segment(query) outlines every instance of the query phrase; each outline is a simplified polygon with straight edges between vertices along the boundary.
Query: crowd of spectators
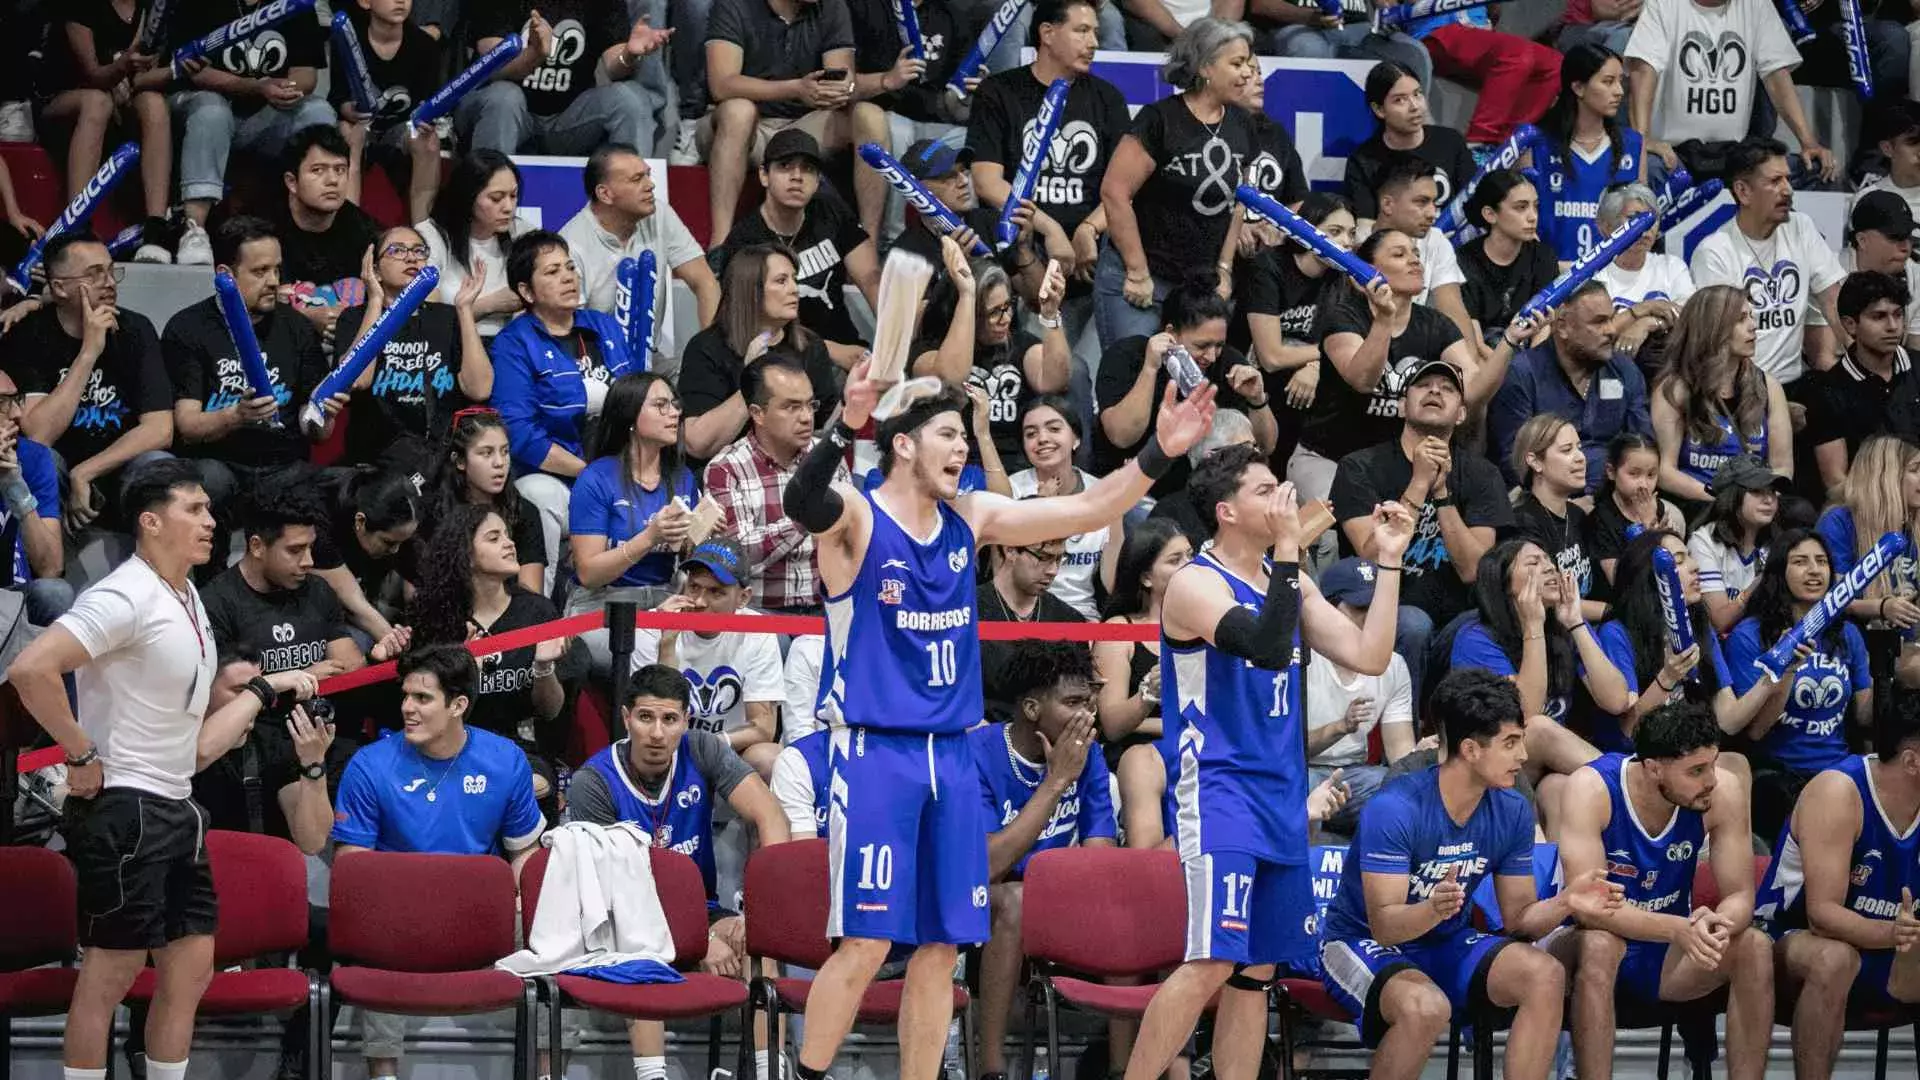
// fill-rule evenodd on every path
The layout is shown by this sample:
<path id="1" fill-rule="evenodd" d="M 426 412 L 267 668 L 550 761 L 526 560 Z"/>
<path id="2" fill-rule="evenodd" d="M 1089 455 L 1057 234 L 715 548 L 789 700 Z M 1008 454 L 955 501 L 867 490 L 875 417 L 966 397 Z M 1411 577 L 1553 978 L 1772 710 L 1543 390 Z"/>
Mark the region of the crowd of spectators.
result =
<path id="1" fill-rule="evenodd" d="M 823 600 L 812 538 L 781 511 L 781 495 L 867 353 L 884 257 L 918 253 L 935 271 L 907 363 L 969 393 L 969 459 L 960 486 L 1027 500 L 1079 493 L 1141 449 L 1182 350 L 1218 390 L 1215 430 L 1126 517 L 1064 540 L 984 551 L 976 566 L 981 620 L 1156 624 L 1169 578 L 1209 542 L 1216 518 L 1186 484 L 1208 455 L 1247 444 L 1328 520 L 1308 563 L 1326 599 L 1359 622 L 1374 596 L 1377 504 L 1397 500 L 1413 515 L 1392 664 L 1377 676 L 1307 659 L 1305 743 L 1314 786 L 1346 793 L 1318 828 L 1344 836 L 1388 776 L 1432 763 L 1428 685 L 1446 667 L 1484 667 L 1515 683 L 1527 718 L 1525 783 L 1552 837 L 1570 777 L 1603 752 L 1630 750 L 1641 718 L 1674 700 L 1707 707 L 1753 785 L 1753 829 L 1771 841 L 1813 777 L 1870 742 L 1869 630 L 1887 630 L 1898 684 L 1920 688 L 1920 569 L 1903 557 L 1775 684 L 1753 662 L 1886 532 L 1920 538 L 1920 268 L 1920 106 L 1908 100 L 1908 17 L 1866 5 L 1876 95 L 1853 162 L 1837 162 L 1808 124 L 1794 81 L 1846 85 L 1833 4 L 1816 5 L 1817 41 L 1796 50 L 1769 0 L 1576 0 L 1540 42 L 1501 31 L 1492 6 L 1371 32 L 1366 0 L 1337 15 L 1289 0 L 1036 0 L 1016 25 L 1034 59 L 1001 49 L 963 96 L 943 89 L 991 10 L 969 3 L 918 3 L 926 56 L 901 49 L 887 5 L 861 0 L 346 1 L 379 101 L 363 115 L 318 22 L 298 18 L 174 72 L 135 45 L 145 5 L 89 0 L 41 17 L 28 99 L 70 191 L 124 138 L 138 141 L 143 232 L 126 259 L 218 267 L 240 286 L 273 390 L 255 392 L 212 298 L 155 323 L 121 302 L 117 251 L 82 229 L 47 244 L 39 290 L 0 315 L 0 476 L 8 582 L 43 626 L 125 553 L 127 478 L 172 456 L 192 463 L 221 528 L 201 585 L 222 660 L 216 707 L 257 677 L 302 670 L 319 679 L 407 654 L 404 679 L 330 701 L 337 726 L 263 723 L 195 788 L 218 826 L 277 832 L 318 853 L 329 838 L 312 768 L 328 770 L 340 846 L 526 854 L 539 822 L 630 818 L 683 782 L 705 787 L 703 869 L 717 905 L 738 907 L 712 854 L 826 830 L 819 641 L 753 633 L 642 632 L 620 714 L 629 738 L 587 764 L 566 759 L 579 696 L 605 688 L 614 656 L 604 631 L 465 661 L 451 646 L 629 599 L 661 612 L 819 614 Z M 1167 785 L 1158 643 L 984 647 L 983 775 L 1035 802 L 994 801 L 996 880 L 1013 884 L 1032 849 L 1059 841 L 1164 845 Z M 1312 190 L 1286 128 L 1266 116 L 1261 65 L 1276 57 L 1373 58 L 1364 93 L 1379 126 L 1350 156 L 1339 190 Z M 1549 313 L 1521 314 L 1527 300 L 1620 223 L 1657 207 L 1659 182 L 1678 167 L 1725 182 L 1737 213 L 1688 255 L 1654 229 Z M 429 827 L 366 779 L 461 743 L 471 726 L 511 787 L 468 829 Z M 299 416 L 331 365 L 429 265 L 440 286 L 352 387 Z M 519 216 L 523 154 L 584 154 L 585 208 L 554 231 Z M 1070 80 L 1060 131 L 999 255 L 964 254 L 992 233 L 1048 84 Z M 1242 180 L 1284 203 L 1384 276 L 1365 289 L 1234 204 Z M 524 30 L 528 47 L 439 127 L 414 130 L 405 115 L 469 55 Z M 1120 91 L 1090 70 L 1096 46 L 1165 49 L 1171 95 L 1130 115 Z M 637 355 L 615 316 L 617 262 L 645 251 L 659 260 L 653 352 Z M 966 226 L 946 240 L 849 151 L 879 141 Z M 711 251 L 661 196 L 652 156 L 707 165 Z M 1701 643 L 1680 655 L 1665 646 L 1652 566 L 1659 550 L 1675 562 Z M 1840 251 L 1794 205 L 1795 190 L 1857 187 Z M 1465 230 L 1442 227 L 1490 149 L 1529 122 L 1543 131 L 1518 168 L 1488 172 L 1461 205 Z M 245 0 L 177 0 L 165 40 L 182 41 L 255 6 Z M 1435 125 L 1426 98 L 1436 73 L 1480 90 L 1465 132 Z M 380 224 L 356 204 L 368 169 L 392 174 L 408 220 Z M 401 1028 L 369 1027 L 372 1076 L 391 1076 Z M 743 971 L 737 921 L 716 923 L 715 970 Z M 659 1076 L 658 1031 L 633 1032 L 640 1080 Z M 21 236 L 36 233 L 0 169 L 0 209 Z M 691 302 L 698 333 L 675 340 L 675 308 Z M 1081 727 L 1099 735 L 1093 754 L 1062 750 Z M 872 473 L 864 446 L 844 479 Z M 243 798 L 265 776 L 278 799 Z"/>

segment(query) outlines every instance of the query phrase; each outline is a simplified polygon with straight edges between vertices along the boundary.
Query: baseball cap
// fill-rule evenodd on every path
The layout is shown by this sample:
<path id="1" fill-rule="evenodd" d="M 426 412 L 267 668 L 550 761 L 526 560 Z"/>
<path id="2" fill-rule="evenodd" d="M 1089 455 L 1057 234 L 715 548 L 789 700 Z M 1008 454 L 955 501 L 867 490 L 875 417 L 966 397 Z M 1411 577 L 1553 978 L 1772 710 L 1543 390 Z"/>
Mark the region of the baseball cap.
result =
<path id="1" fill-rule="evenodd" d="M 818 143 L 812 135 L 799 128 L 789 127 L 774 134 L 768 141 L 763 156 L 763 162 L 768 166 L 795 158 L 807 158 L 818 168 L 823 166 L 824 160 Z"/>
<path id="2" fill-rule="evenodd" d="M 936 139 L 922 139 L 910 145 L 901 163 L 913 177 L 923 180 L 944 178 L 956 169 L 970 166 L 974 159 L 973 153 L 963 147 L 957 148 Z"/>
<path id="3" fill-rule="evenodd" d="M 1712 492 L 1727 490 L 1730 486 L 1752 491 L 1771 489 L 1784 493 L 1789 492 L 1793 484 L 1790 479 L 1774 471 L 1766 464 L 1751 455 L 1742 455 L 1731 458 L 1717 470 L 1709 487 Z"/>
<path id="4" fill-rule="evenodd" d="M 1867 231 L 1877 232 L 1895 240 L 1910 238 L 1916 230 L 1916 223 L 1911 207 L 1904 197 L 1892 191 L 1878 190 L 1863 194 L 1854 205 L 1849 220 L 1850 231 L 1855 234 Z"/>
<path id="5" fill-rule="evenodd" d="M 683 572 L 695 566 L 703 567 L 724 585 L 733 586 L 742 584 L 746 565 L 745 553 L 738 541 L 727 537 L 714 537 L 700 544 L 680 562 L 679 567 Z"/>
<path id="6" fill-rule="evenodd" d="M 1318 583 L 1321 592 L 1329 601 L 1348 604 L 1357 607 L 1367 607 L 1372 603 L 1378 571 L 1374 563 L 1355 557 L 1348 557 L 1335 562 L 1324 571 Z"/>
<path id="7" fill-rule="evenodd" d="M 1424 362 L 1417 366 L 1402 385 L 1402 393 L 1408 393 L 1420 382 L 1431 374 L 1440 373 L 1448 377 L 1464 395 L 1464 378 L 1458 367 L 1443 359 L 1436 358 Z"/>
<path id="8" fill-rule="evenodd" d="M 1920 134 L 1920 104 L 1903 98 L 1898 100 L 1883 99 L 1872 106 L 1870 111 L 1868 129 L 1877 133 L 1874 139 L 1890 141 L 1911 135 Z"/>

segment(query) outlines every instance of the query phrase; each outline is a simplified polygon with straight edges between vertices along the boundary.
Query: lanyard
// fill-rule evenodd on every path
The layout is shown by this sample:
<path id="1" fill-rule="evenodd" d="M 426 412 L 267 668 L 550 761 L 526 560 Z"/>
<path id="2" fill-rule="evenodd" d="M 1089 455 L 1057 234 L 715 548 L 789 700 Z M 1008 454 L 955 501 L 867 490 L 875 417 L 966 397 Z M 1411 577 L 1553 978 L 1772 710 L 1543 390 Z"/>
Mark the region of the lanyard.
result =
<path id="1" fill-rule="evenodd" d="M 176 589 L 142 556 L 142 561 L 146 563 L 181 607 L 186 615 L 195 634 L 198 650 L 196 664 L 204 661 L 206 650 L 205 636 L 197 611 L 197 605 L 192 602 L 190 591 L 184 594 Z"/>

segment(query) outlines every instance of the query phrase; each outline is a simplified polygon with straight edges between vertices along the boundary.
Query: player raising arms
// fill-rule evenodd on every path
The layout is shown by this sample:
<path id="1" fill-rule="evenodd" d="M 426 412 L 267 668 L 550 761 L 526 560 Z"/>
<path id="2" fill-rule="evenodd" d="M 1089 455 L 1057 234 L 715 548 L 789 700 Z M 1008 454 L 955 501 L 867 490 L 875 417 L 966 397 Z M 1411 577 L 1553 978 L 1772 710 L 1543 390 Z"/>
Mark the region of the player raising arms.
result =
<path id="1" fill-rule="evenodd" d="M 821 715 L 833 723 L 829 817 L 830 937 L 841 940 L 810 991 L 798 1071 L 803 1080 L 821 1080 L 848 1032 L 863 994 L 894 942 L 912 946 L 899 1022 L 902 1080 L 932 1080 L 938 1070 L 952 1014 L 951 979 L 958 945 L 986 941 L 990 932 L 987 836 L 977 769 L 964 732 L 983 718 L 973 559 L 980 544 L 1026 547 L 1111 525 L 1147 493 L 1152 483 L 1211 428 L 1214 392 L 1210 384 L 1178 403 L 1171 383 L 1158 409 L 1155 432 L 1134 461 L 1073 495 L 1016 502 L 990 493 L 957 494 L 968 451 L 963 419 L 972 405 L 959 390 L 909 382 L 890 414 L 874 416 L 881 391 L 863 362 L 850 375 L 841 416 L 802 462 L 782 496 L 786 514 L 816 536 L 829 626 Z M 875 417 L 883 483 L 870 493 L 831 480 L 837 464 L 869 417 Z"/>
<path id="2" fill-rule="evenodd" d="M 1171 781 L 1175 837 L 1185 876 L 1188 920 L 1185 962 L 1157 990 L 1146 1012 L 1126 1070 L 1126 1080 L 1160 1077 L 1185 1043 L 1208 1001 L 1220 992 L 1213 1051 L 1216 1074 L 1236 1080 L 1252 1080 L 1267 1031 L 1268 990 L 1280 961 L 1303 970 L 1311 960 L 1313 900 L 1307 858 L 1307 783 L 1300 691 L 1300 642 L 1349 671 L 1383 674 L 1393 655 L 1402 556 L 1413 534 L 1414 518 L 1398 503 L 1383 503 L 1373 510 L 1378 578 L 1363 628 L 1343 616 L 1299 570 L 1301 528 L 1293 484 L 1279 482 L 1256 446 L 1223 447 L 1198 464 L 1188 485 L 1194 504 L 1216 535 L 1212 546 L 1171 577 L 1162 609 L 1162 700 L 1171 707 L 1162 738 L 1176 751 L 1177 772 Z"/>

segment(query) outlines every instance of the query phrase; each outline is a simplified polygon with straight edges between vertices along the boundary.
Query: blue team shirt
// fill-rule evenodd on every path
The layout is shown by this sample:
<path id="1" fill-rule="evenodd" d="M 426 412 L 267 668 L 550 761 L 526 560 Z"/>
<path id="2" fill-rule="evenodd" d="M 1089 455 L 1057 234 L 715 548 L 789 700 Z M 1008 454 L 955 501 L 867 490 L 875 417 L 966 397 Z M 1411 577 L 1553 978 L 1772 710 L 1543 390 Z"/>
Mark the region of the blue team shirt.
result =
<path id="1" fill-rule="evenodd" d="M 1284 865 L 1303 865 L 1307 856 L 1306 783 L 1300 690 L 1299 635 L 1296 627 L 1291 663 L 1283 670 L 1264 669 L 1202 641 L 1174 642 L 1162 634 L 1161 667 L 1166 719 L 1160 746 L 1163 758 L 1172 762 L 1167 797 L 1182 860 L 1221 851 L 1239 852 Z M 1204 552 L 1181 573 L 1214 573 L 1227 582 L 1238 604 L 1259 616 L 1266 591 L 1239 577 Z"/>
<path id="2" fill-rule="evenodd" d="M 1341 886 L 1326 914 L 1323 936 L 1347 940 L 1372 938 L 1361 875 L 1368 873 L 1408 876 L 1407 903 L 1423 902 L 1454 865 L 1460 865 L 1459 880 L 1470 897 L 1487 875 L 1523 877 L 1533 881 L 1535 813 L 1524 796 L 1510 789 L 1489 789 L 1464 825 L 1453 822 L 1440 795 L 1438 766 L 1389 781 L 1363 808 L 1358 829 L 1344 865 Z M 1471 928 L 1472 905 L 1464 905 L 1455 916 L 1439 924 L 1420 940 L 1447 938 Z"/>
<path id="3" fill-rule="evenodd" d="M 1703 848 L 1705 835 L 1703 814 L 1677 806 L 1656 836 L 1637 818 L 1625 786 L 1623 770 L 1633 758 L 1619 754 L 1606 754 L 1588 764 L 1602 778 L 1608 789 L 1611 809 L 1609 823 L 1602 835 L 1608 880 L 1623 887 L 1626 903 L 1650 912 L 1685 916 L 1691 912 L 1692 887 L 1698 857 Z"/>
<path id="4" fill-rule="evenodd" d="M 1861 831 L 1853 843 L 1849 879 L 1844 904 L 1849 911 L 1870 919 L 1893 920 L 1903 888 L 1920 888 L 1920 823 L 1908 823 L 1904 832 L 1887 820 L 1872 783 L 1870 766 L 1876 759 L 1871 755 L 1847 755 L 1834 767 L 1852 780 L 1862 808 Z M 1776 937 L 1788 930 L 1806 928 L 1803 857 L 1788 822 L 1775 844 L 1772 863 L 1756 898 L 1756 916 Z"/>
<path id="5" fill-rule="evenodd" d="M 36 514 L 43 519 L 56 519 L 61 516 L 60 487 L 56 463 L 52 451 L 44 445 L 20 436 L 16 441 L 17 460 L 25 483 L 38 504 Z M 5 561 L 8 577 L 0 585 L 8 588 L 21 585 L 34 579 L 21 533 L 21 524 L 4 505 L 0 502 L 0 550 L 11 552 L 11 558 Z"/>
<path id="6" fill-rule="evenodd" d="M 678 494 L 690 509 L 699 502 L 699 488 L 691 472 L 682 466 L 669 489 L 665 483 L 653 490 L 622 482 L 623 464 L 621 456 L 608 456 L 592 461 L 575 480 L 569 504 L 569 536 L 603 536 L 614 547 L 641 533 L 655 514 L 663 509 Z M 640 559 L 611 584 L 615 586 L 662 585 L 672 580 L 678 553 L 661 545 Z"/>
<path id="7" fill-rule="evenodd" d="M 1062 794 L 1051 817 L 1032 848 L 1017 861 L 1010 873 L 1019 878 L 1034 853 L 1071 846 L 1096 838 L 1116 839 L 1117 825 L 1109 783 L 1110 774 L 1102 754 L 1096 748 L 1087 757 L 1079 777 Z M 989 724 L 967 733 L 980 776 L 983 799 L 992 832 L 1011 824 L 1028 803 L 1045 775 L 1045 764 L 1030 762 L 1014 753 L 1004 724 Z"/>
<path id="8" fill-rule="evenodd" d="M 1728 460 L 1746 454 L 1768 462 L 1770 434 L 1764 415 L 1758 431 L 1753 436 L 1743 439 L 1728 416 L 1716 417 L 1719 434 L 1718 441 L 1704 444 L 1695 439 L 1689 427 L 1684 432 L 1676 466 L 1682 473 L 1710 487 L 1716 473 Z"/>
<path id="9" fill-rule="evenodd" d="M 1623 150 L 1617 167 L 1609 167 L 1615 155 L 1610 141 L 1602 145 L 1596 155 L 1590 158 L 1576 147 L 1563 154 L 1543 141 L 1534 143 L 1533 171 L 1541 183 L 1541 238 L 1549 242 L 1562 262 L 1573 262 L 1605 239 L 1596 222 L 1600 199 L 1609 186 L 1636 181 L 1642 156 L 1642 137 L 1636 130 L 1622 129 Z"/>
<path id="10" fill-rule="evenodd" d="M 1595 633 L 1602 650 L 1625 679 L 1631 700 L 1637 699 L 1644 689 L 1639 680 L 1631 645 L 1624 625 L 1615 619 L 1599 625 Z M 1633 741 L 1623 733 L 1619 715 L 1602 711 L 1596 704 L 1593 708 L 1588 740 L 1605 753 L 1632 754 Z M 1699 641 L 1702 666 L 1710 666 L 1716 677 L 1716 686 L 1732 687 L 1733 681 L 1718 635 L 1710 633 Z"/>
<path id="11" fill-rule="evenodd" d="M 690 856 L 699 868 L 710 902 L 718 896 L 712 825 L 714 794 L 704 782 L 688 747 L 689 734 L 683 734 L 669 770 L 668 779 L 658 798 L 649 798 L 628 774 L 624 763 L 630 760 L 630 739 L 622 739 L 600 750 L 582 766 L 600 773 L 612 798 L 617 820 L 635 822 L 653 837 L 654 846 L 668 848 Z"/>
<path id="12" fill-rule="evenodd" d="M 508 842 L 522 849 L 543 831 L 544 820 L 534 798 L 531 769 L 525 754 L 514 742 L 487 730 L 468 727 L 466 745 L 453 759 L 442 761 L 424 756 L 396 732 L 361 748 L 350 761 L 338 786 L 333 841 L 380 851 L 471 855 L 503 853 Z"/>
<path id="13" fill-rule="evenodd" d="M 832 724 L 911 733 L 958 734 L 978 724 L 984 715 L 979 642 L 976 623 L 975 538 L 966 520 L 946 502 L 936 502 L 938 525 L 926 540 L 911 536 L 886 508 L 877 491 L 864 493 L 874 522 L 863 561 L 847 591 L 826 599 L 827 642 L 822 675 L 822 718 Z"/>
<path id="14" fill-rule="evenodd" d="M 1517 676 L 1517 667 L 1483 626 L 1478 615 L 1473 613 L 1457 632 L 1450 653 L 1450 667 L 1479 667 L 1508 678 Z M 1549 695 L 1545 704 L 1547 716 L 1558 722 L 1565 722 L 1569 706 L 1569 695 Z"/>
<path id="15" fill-rule="evenodd" d="M 1834 579 L 1851 571 L 1859 560 L 1857 527 L 1851 509 L 1843 505 L 1836 505 L 1824 510 L 1816 524 L 1816 530 L 1827 542 Z M 1894 557 L 1887 572 L 1887 585 L 1896 592 L 1920 592 L 1920 564 L 1915 561 L 1913 539 L 1909 534 L 1907 550 Z M 1905 636 L 1911 640 L 1917 636 L 1916 631 L 1908 631 Z M 1878 536 L 1869 538 L 1869 544 L 1878 540 Z"/>
<path id="16" fill-rule="evenodd" d="M 1831 652 L 1822 642 L 1816 642 L 1814 656 L 1794 675 L 1794 683 L 1787 696 L 1784 715 L 1762 738 L 1761 749 L 1780 765 L 1797 772 L 1812 773 L 1835 767 L 1849 755 L 1843 721 L 1852 695 L 1872 686 L 1864 637 L 1856 624 L 1843 620 L 1841 627 L 1841 648 Z M 1733 676 L 1732 690 L 1742 696 L 1764 677 L 1756 659 L 1775 642 L 1762 640 L 1758 618 L 1747 618 L 1738 623 L 1726 642 L 1727 660 Z"/>

